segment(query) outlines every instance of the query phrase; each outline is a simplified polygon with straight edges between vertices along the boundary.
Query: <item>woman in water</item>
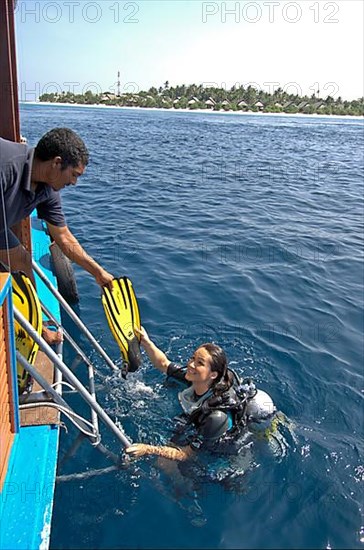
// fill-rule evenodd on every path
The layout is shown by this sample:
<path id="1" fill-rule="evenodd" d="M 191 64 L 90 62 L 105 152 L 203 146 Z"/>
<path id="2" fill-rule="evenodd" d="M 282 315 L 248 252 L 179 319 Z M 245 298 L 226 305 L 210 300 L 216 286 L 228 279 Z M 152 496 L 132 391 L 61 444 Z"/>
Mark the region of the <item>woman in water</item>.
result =
<path id="1" fill-rule="evenodd" d="M 166 355 L 152 341 L 143 327 L 138 332 L 141 339 L 141 343 L 154 366 L 168 376 L 184 382 L 188 387 L 179 394 L 179 400 L 183 410 L 182 421 L 182 428 L 184 432 L 188 432 L 190 427 L 194 428 L 192 437 L 186 437 L 183 445 L 178 447 L 177 437 L 172 438 L 171 444 L 167 446 L 157 446 L 140 443 L 133 444 L 125 450 L 131 457 L 140 457 L 146 455 L 155 455 L 173 460 L 183 461 L 191 457 L 196 449 L 202 447 L 209 448 L 224 436 L 233 431 L 239 424 L 244 425 L 257 403 L 253 403 L 257 393 L 255 389 L 255 395 L 246 393 L 242 396 L 237 387 L 236 377 L 232 371 L 228 369 L 226 356 L 222 348 L 212 343 L 207 343 L 198 347 L 184 368 L 170 361 Z M 272 415 L 275 410 L 272 400 L 263 392 L 259 392 L 266 396 L 264 411 L 258 406 L 259 412 L 267 417 Z"/>

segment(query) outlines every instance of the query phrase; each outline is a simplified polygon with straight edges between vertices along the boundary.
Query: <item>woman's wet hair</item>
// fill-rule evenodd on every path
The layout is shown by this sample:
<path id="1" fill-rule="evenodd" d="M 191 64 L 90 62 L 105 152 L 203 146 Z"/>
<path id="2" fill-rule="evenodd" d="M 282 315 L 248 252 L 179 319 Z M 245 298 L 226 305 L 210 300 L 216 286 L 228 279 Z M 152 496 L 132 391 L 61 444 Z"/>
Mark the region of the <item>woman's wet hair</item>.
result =
<path id="1" fill-rule="evenodd" d="M 205 349 L 209 353 L 211 360 L 211 372 L 217 372 L 218 376 L 213 380 L 212 388 L 215 394 L 217 395 L 226 391 L 230 388 L 233 383 L 233 378 L 232 374 L 228 371 L 228 361 L 225 353 L 223 349 L 219 346 L 213 343 L 205 343 L 198 347 Z"/>
<path id="2" fill-rule="evenodd" d="M 58 156 L 62 158 L 62 170 L 69 166 L 76 167 L 80 164 L 84 166 L 88 165 L 89 153 L 82 139 L 72 130 L 68 128 L 54 128 L 45 134 L 38 143 L 35 149 L 35 157 L 42 161 L 50 160 Z"/>

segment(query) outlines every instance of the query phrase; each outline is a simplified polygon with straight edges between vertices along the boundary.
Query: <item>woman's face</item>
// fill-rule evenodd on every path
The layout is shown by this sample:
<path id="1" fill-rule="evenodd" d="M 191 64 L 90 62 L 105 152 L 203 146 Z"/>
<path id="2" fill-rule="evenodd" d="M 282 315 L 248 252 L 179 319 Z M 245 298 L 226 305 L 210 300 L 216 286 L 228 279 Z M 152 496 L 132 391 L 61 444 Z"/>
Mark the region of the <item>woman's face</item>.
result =
<path id="1" fill-rule="evenodd" d="M 210 385 L 217 376 L 217 372 L 211 370 L 211 357 L 205 348 L 201 347 L 196 350 L 187 365 L 187 371 L 185 377 L 187 381 L 194 383 L 200 383 L 204 382 Z"/>

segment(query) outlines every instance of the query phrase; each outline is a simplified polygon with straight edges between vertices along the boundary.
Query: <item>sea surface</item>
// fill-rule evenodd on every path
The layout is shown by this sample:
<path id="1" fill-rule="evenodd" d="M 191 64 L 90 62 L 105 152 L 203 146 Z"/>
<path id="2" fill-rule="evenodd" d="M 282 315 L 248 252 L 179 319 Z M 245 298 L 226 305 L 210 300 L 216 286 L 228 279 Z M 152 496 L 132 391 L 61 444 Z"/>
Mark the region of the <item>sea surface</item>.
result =
<path id="1" fill-rule="evenodd" d="M 285 420 L 268 439 L 259 434 L 235 456 L 201 456 L 200 465 L 188 465 L 168 470 L 151 457 L 142 459 L 121 470 L 102 473 L 111 463 L 85 441 L 72 458 L 65 456 L 77 436 L 73 427 L 61 431 L 59 475 L 87 474 L 57 482 L 50 548 L 212 549 L 269 548 L 364 548 L 363 494 L 364 464 L 363 423 L 363 121 L 354 119 L 191 113 L 33 105 L 21 106 L 21 130 L 32 146 L 51 127 L 70 126 L 82 136 L 90 149 L 90 164 L 78 184 L 63 191 L 63 202 L 68 224 L 88 253 L 114 275 L 131 277 L 139 300 L 142 322 L 152 339 L 174 360 L 185 363 L 197 345 L 210 340 L 223 346 L 231 365 L 242 376 L 253 376 L 258 386 L 270 394 Z M 170 435 L 174 417 L 179 411 L 176 386 L 166 382 L 145 357 L 142 368 L 125 380 L 113 374 L 68 320 L 66 326 L 94 360 L 99 401 L 133 440 L 165 445 Z M 100 300 L 100 290 L 92 277 L 77 267 L 75 271 L 80 294 L 79 315 L 115 361 L 120 361 L 119 350 L 109 331 Z M 117 454 L 122 449 L 103 427 L 103 441 Z M 75 353 L 65 346 L 65 361 L 72 364 Z M 84 381 L 86 370 L 81 363 L 76 370 Z M 78 410 L 87 415 L 83 403 Z M 79 401 L 71 395 L 75 407 Z"/>

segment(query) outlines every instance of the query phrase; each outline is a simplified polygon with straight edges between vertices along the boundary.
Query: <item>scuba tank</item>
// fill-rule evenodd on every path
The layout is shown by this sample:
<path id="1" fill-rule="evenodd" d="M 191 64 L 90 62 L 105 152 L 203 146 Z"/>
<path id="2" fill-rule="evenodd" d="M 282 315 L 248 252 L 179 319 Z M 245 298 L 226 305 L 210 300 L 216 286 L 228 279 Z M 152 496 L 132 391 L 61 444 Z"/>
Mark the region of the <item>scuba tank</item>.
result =
<path id="1" fill-rule="evenodd" d="M 246 419 L 246 422 L 252 421 L 257 422 L 264 420 L 272 416 L 277 410 L 271 397 L 265 391 L 257 389 L 252 379 L 245 379 L 240 383 L 236 389 L 237 394 L 245 403 L 244 415 Z M 234 373 L 237 378 L 236 374 Z"/>

